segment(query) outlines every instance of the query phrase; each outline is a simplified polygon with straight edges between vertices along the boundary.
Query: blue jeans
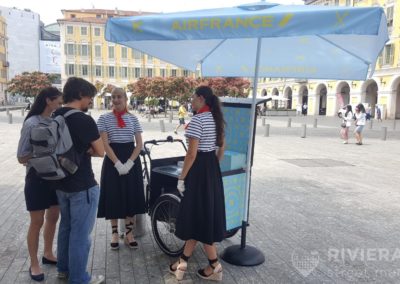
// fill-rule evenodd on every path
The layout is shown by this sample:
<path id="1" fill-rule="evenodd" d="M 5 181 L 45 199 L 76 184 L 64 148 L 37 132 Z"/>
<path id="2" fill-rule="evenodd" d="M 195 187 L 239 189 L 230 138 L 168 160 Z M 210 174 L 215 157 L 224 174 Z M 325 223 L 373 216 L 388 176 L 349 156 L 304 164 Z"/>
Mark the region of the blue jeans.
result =
<path id="1" fill-rule="evenodd" d="M 57 195 L 60 207 L 61 219 L 59 227 L 57 251 L 57 268 L 58 272 L 68 273 L 69 277 L 69 283 L 85 284 L 89 282 L 91 277 L 86 270 L 91 243 L 90 235 L 95 223 L 100 193 L 99 186 L 97 185 L 87 190 L 79 192 L 69 193 L 57 190 Z"/>

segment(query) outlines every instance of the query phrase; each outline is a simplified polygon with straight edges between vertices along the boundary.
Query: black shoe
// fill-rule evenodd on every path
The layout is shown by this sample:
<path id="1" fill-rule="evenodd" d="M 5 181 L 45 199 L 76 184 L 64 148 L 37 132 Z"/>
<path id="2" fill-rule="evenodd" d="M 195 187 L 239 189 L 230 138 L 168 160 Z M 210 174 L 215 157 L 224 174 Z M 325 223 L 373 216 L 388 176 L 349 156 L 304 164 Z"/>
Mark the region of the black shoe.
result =
<path id="1" fill-rule="evenodd" d="M 42 263 L 45 264 L 52 265 L 56 265 L 57 263 L 57 261 L 55 261 L 48 259 L 47 258 L 43 256 L 42 259 Z"/>
<path id="2" fill-rule="evenodd" d="M 31 279 L 35 281 L 40 282 L 44 280 L 44 273 L 39 274 L 37 275 L 33 275 L 31 271 L 31 268 L 29 268 L 29 272 Z"/>

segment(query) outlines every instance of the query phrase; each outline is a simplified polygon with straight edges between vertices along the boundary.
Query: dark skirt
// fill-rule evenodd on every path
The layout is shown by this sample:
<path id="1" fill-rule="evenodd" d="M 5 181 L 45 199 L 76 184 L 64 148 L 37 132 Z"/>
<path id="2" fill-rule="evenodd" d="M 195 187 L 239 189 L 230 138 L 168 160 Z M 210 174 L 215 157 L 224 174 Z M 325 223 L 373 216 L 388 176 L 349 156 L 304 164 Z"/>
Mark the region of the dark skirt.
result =
<path id="1" fill-rule="evenodd" d="M 198 152 L 195 160 L 185 179 L 185 189 L 184 196 L 180 204 L 180 208 L 177 219 L 176 230 L 176 236 L 183 240 L 193 239 L 206 244 L 212 244 L 223 240 L 226 226 L 225 205 L 225 200 L 221 172 L 218 160 L 214 151 L 210 152 Z"/>
<path id="2" fill-rule="evenodd" d="M 25 178 L 25 185 L 24 189 L 25 199 L 27 211 L 35 211 L 48 209 L 52 206 L 58 205 L 57 195 L 56 194 L 56 190 L 50 186 L 50 182 L 42 179 L 37 175 L 35 170 L 32 167 L 27 174 Z"/>
<path id="3" fill-rule="evenodd" d="M 101 174 L 100 191 L 100 197 L 97 216 L 98 218 L 115 219 L 123 219 L 127 217 L 131 217 L 137 214 L 145 213 L 145 203 L 144 190 L 141 161 L 139 156 L 134 162 L 134 165 L 127 175 L 119 175 L 112 161 L 106 156 L 103 162 Z M 131 155 L 135 147 L 134 143 L 110 143 L 110 145 L 118 159 L 123 163 L 127 161 Z"/>

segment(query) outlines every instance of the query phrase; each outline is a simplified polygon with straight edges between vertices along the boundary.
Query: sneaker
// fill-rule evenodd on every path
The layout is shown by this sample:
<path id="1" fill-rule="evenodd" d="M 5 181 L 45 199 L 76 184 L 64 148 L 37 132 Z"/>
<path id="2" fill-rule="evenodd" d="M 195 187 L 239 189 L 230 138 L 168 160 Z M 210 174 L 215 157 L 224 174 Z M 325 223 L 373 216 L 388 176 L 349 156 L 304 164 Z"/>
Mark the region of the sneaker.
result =
<path id="1" fill-rule="evenodd" d="M 58 272 L 57 274 L 57 278 L 60 279 L 64 279 L 64 280 L 68 279 L 68 273 L 66 272 Z"/>
<path id="2" fill-rule="evenodd" d="M 104 283 L 105 279 L 106 278 L 102 275 L 100 275 L 94 276 L 92 274 L 92 277 L 89 283 L 90 284 L 97 284 Z"/>

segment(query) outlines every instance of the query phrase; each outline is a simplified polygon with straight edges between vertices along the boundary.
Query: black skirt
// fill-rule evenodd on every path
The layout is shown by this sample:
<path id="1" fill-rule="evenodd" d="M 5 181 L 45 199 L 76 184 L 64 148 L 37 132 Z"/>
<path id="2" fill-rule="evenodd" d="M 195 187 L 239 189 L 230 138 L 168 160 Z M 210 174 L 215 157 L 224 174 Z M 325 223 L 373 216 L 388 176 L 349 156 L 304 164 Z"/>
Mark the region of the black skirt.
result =
<path id="1" fill-rule="evenodd" d="M 183 240 L 193 239 L 209 245 L 223 240 L 226 227 L 225 204 L 224 192 L 221 172 L 218 160 L 214 151 L 210 152 L 198 152 L 195 160 L 185 179 L 185 192 L 181 202 L 176 225 L 176 236 Z"/>
<path id="2" fill-rule="evenodd" d="M 112 161 L 106 156 L 103 162 L 101 174 L 100 191 L 100 197 L 97 216 L 98 218 L 115 219 L 123 219 L 127 217 L 131 217 L 137 214 L 145 213 L 145 203 L 144 190 L 141 161 L 139 156 L 134 162 L 134 165 L 127 175 L 120 176 Z M 131 155 L 135 147 L 134 143 L 110 143 L 110 145 L 118 159 L 123 163 L 127 161 Z"/>
<path id="3" fill-rule="evenodd" d="M 41 179 L 37 174 L 34 168 L 30 168 L 25 178 L 25 183 L 24 192 L 27 211 L 33 211 L 44 210 L 54 206 L 58 205 L 57 195 L 56 194 L 56 190 L 51 187 L 51 182 L 46 180 Z"/>

